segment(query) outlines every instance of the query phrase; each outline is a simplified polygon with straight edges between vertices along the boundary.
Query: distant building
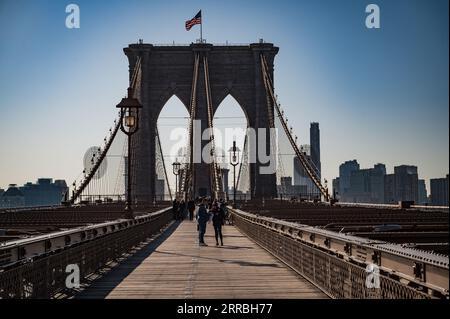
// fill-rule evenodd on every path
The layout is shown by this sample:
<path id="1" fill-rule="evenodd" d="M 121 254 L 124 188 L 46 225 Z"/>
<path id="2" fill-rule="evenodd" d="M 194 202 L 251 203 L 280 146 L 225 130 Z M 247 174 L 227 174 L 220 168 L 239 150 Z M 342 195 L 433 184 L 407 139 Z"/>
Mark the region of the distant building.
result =
<path id="1" fill-rule="evenodd" d="M 402 165 L 394 167 L 394 174 L 390 174 L 385 176 L 385 202 L 389 204 L 396 204 L 400 201 L 414 201 L 414 203 L 419 203 L 419 183 L 417 170 L 417 166 L 406 165 Z"/>
<path id="2" fill-rule="evenodd" d="M 340 199 L 340 178 L 338 177 L 332 180 L 332 185 L 333 197 L 337 199 Z"/>
<path id="3" fill-rule="evenodd" d="M 311 122 L 313 123 L 310 123 L 310 146 L 311 148 L 310 153 L 311 159 L 317 169 L 318 169 L 319 177 L 321 177 L 321 167 L 320 146 L 320 134 L 319 123 L 315 122 Z"/>
<path id="4" fill-rule="evenodd" d="M 310 148 L 311 146 L 310 153 L 311 161 L 314 168 L 317 172 L 319 179 L 321 179 L 321 166 L 320 143 L 320 134 L 319 123 L 313 121 L 310 125 Z M 319 190 L 315 184 L 311 183 L 311 192 L 314 194 L 320 194 Z"/>
<path id="5" fill-rule="evenodd" d="M 224 193 L 227 194 L 229 193 L 229 177 L 230 169 L 226 168 L 221 168 L 222 177 L 222 181 L 223 185 L 222 185 Z M 236 183 L 238 182 L 237 177 L 238 179 L 238 170 L 239 168 L 237 166 L 236 175 Z"/>
<path id="6" fill-rule="evenodd" d="M 384 203 L 384 177 L 386 174 L 386 169 L 384 164 L 376 164 L 374 168 L 357 170 L 351 171 L 350 180 L 350 185 L 345 194 L 346 201 L 357 203 L 376 203 L 380 204 Z"/>
<path id="7" fill-rule="evenodd" d="M 39 178 L 36 184 L 29 182 L 20 187 L 15 184 L 11 184 L 6 192 L 0 193 L 0 207 L 7 208 L 43 206 L 60 205 L 68 194 L 68 188 L 66 182 L 63 180 L 56 180 L 54 181 L 50 178 Z"/>
<path id="8" fill-rule="evenodd" d="M 60 205 L 68 191 L 68 188 L 65 180 L 56 180 L 54 181 L 50 178 L 39 178 L 36 184 L 29 182 L 20 187 L 20 190 L 23 194 L 25 198 L 25 206 L 41 206 Z"/>
<path id="9" fill-rule="evenodd" d="M 425 180 L 421 179 L 419 179 L 418 182 L 418 204 L 421 205 L 427 205 L 428 203 L 427 189 L 426 188 Z"/>
<path id="10" fill-rule="evenodd" d="M 384 180 L 384 187 L 385 193 L 384 195 L 385 199 L 385 203 L 392 204 L 397 203 L 396 200 L 395 178 L 395 174 L 386 174 Z"/>
<path id="11" fill-rule="evenodd" d="M 360 165 L 359 164 L 356 160 L 351 160 L 353 161 L 347 161 L 340 165 L 339 170 L 339 178 L 340 200 L 343 201 L 351 201 L 350 197 L 347 197 L 349 193 L 350 185 L 351 173 L 360 169 Z"/>
<path id="12" fill-rule="evenodd" d="M 372 202 L 377 203 L 383 204 L 385 202 L 384 193 L 384 178 L 386 174 L 386 168 L 385 164 L 379 163 L 373 166 L 375 167 L 372 170 L 371 180 L 371 184 Z"/>
<path id="13" fill-rule="evenodd" d="M 313 183 L 311 179 L 308 175 L 306 171 L 303 167 L 298 157 L 294 156 L 293 160 L 293 164 L 294 176 L 293 184 L 297 186 L 304 186 L 303 188 L 305 191 L 304 195 L 306 196 L 308 192 L 312 192 L 313 188 Z M 310 154 L 311 149 L 310 145 L 306 144 L 300 146 L 300 150 L 305 156 L 308 160 L 311 160 L 311 152 Z"/>
<path id="14" fill-rule="evenodd" d="M 320 134 L 319 123 L 313 121 L 310 125 L 310 144 L 305 144 L 300 146 L 300 151 L 305 155 L 306 159 L 310 162 L 317 173 L 319 178 L 321 178 L 321 171 L 320 148 Z M 295 156 L 293 160 L 293 176 L 294 178 L 293 183 L 296 189 L 301 192 L 303 197 L 315 197 L 320 195 L 319 189 L 317 187 L 313 182 L 301 164 L 300 160 Z"/>
<path id="15" fill-rule="evenodd" d="M 280 185 L 277 185 L 277 191 L 280 196 L 286 197 L 307 198 L 308 198 L 307 191 L 307 186 L 305 185 L 293 185 L 292 182 L 292 177 L 288 176 L 286 177 L 281 177 L 280 181 Z"/>
<path id="16" fill-rule="evenodd" d="M 413 201 L 418 204 L 418 174 L 416 166 L 406 165 L 402 165 L 394 167 L 395 180 L 396 188 L 397 201 Z"/>
<path id="17" fill-rule="evenodd" d="M 25 198 L 23 194 L 17 186 L 16 184 L 10 184 L 7 190 L 3 192 L 0 198 L 0 208 L 10 208 L 21 207 L 25 206 Z"/>
<path id="18" fill-rule="evenodd" d="M 280 184 L 283 186 L 292 186 L 292 177 L 288 176 L 284 177 L 281 177 L 280 180 Z"/>
<path id="19" fill-rule="evenodd" d="M 447 174 L 445 178 L 441 178 L 431 179 L 430 182 L 430 189 L 431 205 L 438 206 L 449 206 L 449 175 Z"/>

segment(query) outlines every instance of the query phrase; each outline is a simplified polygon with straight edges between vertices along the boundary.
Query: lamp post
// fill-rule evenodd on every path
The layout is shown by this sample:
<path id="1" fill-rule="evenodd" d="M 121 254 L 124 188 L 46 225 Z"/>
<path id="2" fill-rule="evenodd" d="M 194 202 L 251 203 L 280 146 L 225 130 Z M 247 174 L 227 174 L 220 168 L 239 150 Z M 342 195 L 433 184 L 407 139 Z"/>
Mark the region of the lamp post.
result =
<path id="1" fill-rule="evenodd" d="M 176 159 L 174 163 L 172 164 L 173 168 L 173 173 L 175 176 L 175 199 L 177 199 L 178 189 L 178 176 L 180 172 L 181 163 L 179 163 L 177 159 Z"/>
<path id="2" fill-rule="evenodd" d="M 233 206 L 236 207 L 236 167 L 239 163 L 239 154 L 240 150 L 239 149 L 236 145 L 236 141 L 233 141 L 233 146 L 229 149 L 230 159 L 230 163 L 233 167 Z"/>
<path id="3" fill-rule="evenodd" d="M 131 199 L 132 198 L 131 193 L 131 136 L 138 131 L 139 125 L 139 110 L 142 106 L 139 101 L 135 98 L 133 98 L 133 90 L 130 86 L 128 89 L 128 96 L 122 99 L 120 103 L 115 107 L 120 108 L 120 128 L 123 133 L 127 135 L 128 139 L 128 148 L 127 171 L 127 191 L 125 211 L 124 217 L 128 219 L 132 219 L 133 215 Z"/>

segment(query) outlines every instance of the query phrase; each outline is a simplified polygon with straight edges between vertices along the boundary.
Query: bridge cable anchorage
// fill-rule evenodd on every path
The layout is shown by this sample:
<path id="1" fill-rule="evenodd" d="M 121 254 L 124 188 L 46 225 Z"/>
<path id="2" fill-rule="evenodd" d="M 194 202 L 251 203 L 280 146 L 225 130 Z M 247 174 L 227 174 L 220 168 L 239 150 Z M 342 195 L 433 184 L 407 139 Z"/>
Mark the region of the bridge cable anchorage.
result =
<path id="1" fill-rule="evenodd" d="M 292 147 L 294 150 L 298 159 L 308 175 L 324 197 L 325 201 L 329 202 L 330 198 L 328 191 L 328 188 L 323 186 L 319 176 L 314 168 L 306 157 L 305 153 L 300 151 L 288 127 L 287 122 L 284 118 L 279 106 L 277 99 L 274 93 L 273 81 L 270 77 L 268 70 L 268 65 L 265 56 L 262 54 L 260 54 L 261 67 L 263 75 L 263 79 L 265 86 L 266 90 L 266 94 L 271 98 L 279 119 Z M 271 121 L 270 116 L 271 113 L 269 113 L 269 121 Z"/>
<path id="2" fill-rule="evenodd" d="M 223 197 L 223 185 L 221 181 L 221 170 L 220 166 L 217 161 L 214 136 L 213 127 L 213 110 L 209 77 L 208 60 L 205 55 L 203 58 L 204 67 L 206 92 L 208 117 L 208 126 L 210 133 L 210 142 L 211 148 L 212 164 L 213 174 L 211 174 L 213 179 L 213 190 L 214 198 L 218 199 L 219 197 Z"/>
<path id="3" fill-rule="evenodd" d="M 196 117 L 197 86 L 198 78 L 199 65 L 200 61 L 199 53 L 196 53 L 194 63 L 193 78 L 191 92 L 190 106 L 189 113 L 188 135 L 187 152 L 189 159 L 184 176 L 181 181 L 180 189 L 184 195 L 186 201 L 189 198 L 193 198 L 195 193 L 194 188 L 194 176 L 193 153 L 194 149 L 193 144 L 193 122 Z M 174 196 L 176 196 L 177 189 Z"/>
<path id="4" fill-rule="evenodd" d="M 93 179 L 95 184 L 95 177 L 100 166 L 105 158 L 112 144 L 115 139 L 120 128 L 121 123 L 123 120 L 123 115 L 119 115 L 118 119 L 114 121 L 115 123 L 114 127 L 110 129 L 110 133 L 109 138 L 105 138 L 105 144 L 104 148 L 99 150 L 99 154 L 92 159 L 93 165 L 89 172 L 83 171 L 84 175 L 84 179 L 78 188 L 75 186 L 71 197 L 68 203 L 72 205 L 81 197 L 82 193 L 86 190 L 90 193 L 92 187 L 91 183 Z M 130 80 L 130 87 L 132 88 L 133 94 L 136 98 L 138 94 L 136 89 L 140 87 L 140 80 L 142 72 L 141 67 L 142 62 L 140 57 L 138 57 L 135 66 L 132 76 Z M 100 185 L 101 189 L 102 187 L 101 183 Z M 134 176 L 137 174 L 133 174 Z"/>

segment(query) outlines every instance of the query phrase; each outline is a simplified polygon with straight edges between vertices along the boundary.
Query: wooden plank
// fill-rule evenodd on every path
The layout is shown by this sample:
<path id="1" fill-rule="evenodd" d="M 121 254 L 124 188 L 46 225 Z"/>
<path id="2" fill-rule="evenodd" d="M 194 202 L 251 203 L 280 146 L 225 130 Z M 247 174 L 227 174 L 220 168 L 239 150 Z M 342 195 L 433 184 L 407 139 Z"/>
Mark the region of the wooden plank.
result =
<path id="1" fill-rule="evenodd" d="M 205 240 L 209 246 L 205 247 L 198 246 L 198 235 L 195 222 L 185 221 L 178 226 L 174 232 L 155 249 L 146 246 L 142 252 L 135 253 L 104 276 L 96 281 L 81 294 L 79 298 L 179 298 L 183 299 L 200 298 L 250 298 L 255 299 L 278 298 L 328 298 L 321 291 L 275 258 L 238 231 L 234 226 L 223 226 L 224 240 L 224 246 L 216 246 L 212 224 L 208 224 Z"/>

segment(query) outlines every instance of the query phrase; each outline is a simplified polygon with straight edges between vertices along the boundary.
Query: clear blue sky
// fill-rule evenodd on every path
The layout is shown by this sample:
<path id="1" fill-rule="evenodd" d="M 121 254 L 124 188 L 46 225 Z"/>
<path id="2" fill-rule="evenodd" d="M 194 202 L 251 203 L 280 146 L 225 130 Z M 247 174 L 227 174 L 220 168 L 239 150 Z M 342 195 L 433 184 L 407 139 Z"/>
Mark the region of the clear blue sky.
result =
<path id="1" fill-rule="evenodd" d="M 420 178 L 440 177 L 448 173 L 449 147 L 449 83 L 448 0 L 352 0 L 264 1 L 258 0 L 236 1 L 146 1 L 142 0 L 114 1 L 73 1 L 81 8 L 81 28 L 69 30 L 65 26 L 65 7 L 70 1 L 54 0 L 0 0 L 0 188 L 12 183 L 20 184 L 45 176 L 73 180 L 82 169 L 82 158 L 87 147 L 101 143 L 116 114 L 115 105 L 125 93 L 128 80 L 128 65 L 121 49 L 141 38 L 150 43 L 190 43 L 198 37 L 198 26 L 186 33 L 183 23 L 202 8 L 204 37 L 211 43 L 250 43 L 262 38 L 280 47 L 275 70 L 276 89 L 282 104 L 302 142 L 309 143 L 309 122 L 319 121 L 321 129 L 323 175 L 330 180 L 337 175 L 339 163 L 356 158 L 364 168 L 379 162 L 385 163 L 390 172 L 394 165 L 407 164 L 418 165 Z M 370 30 L 365 27 L 365 6 L 370 3 L 379 4 L 381 11 L 381 30 Z M 227 115 L 227 107 L 220 114 Z M 177 113 L 165 111 L 165 115 Z"/>

